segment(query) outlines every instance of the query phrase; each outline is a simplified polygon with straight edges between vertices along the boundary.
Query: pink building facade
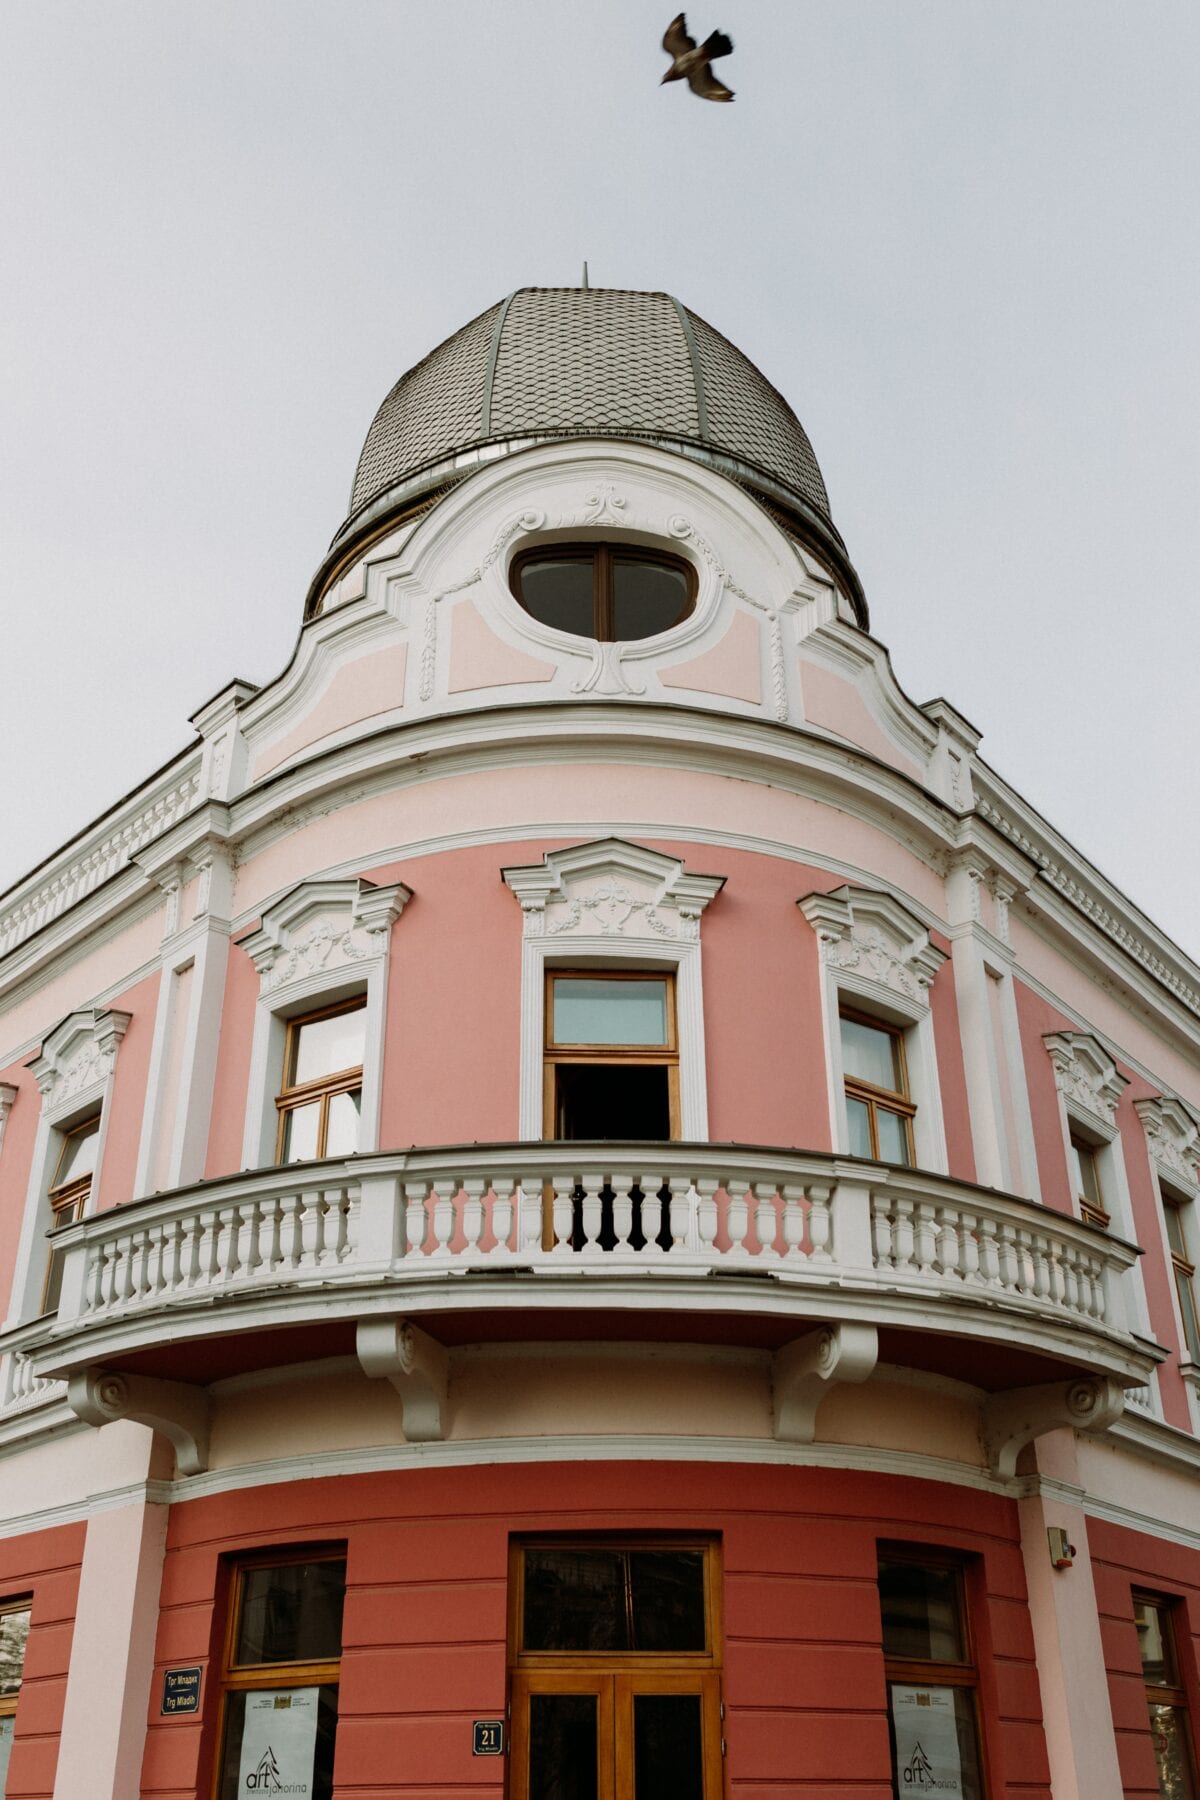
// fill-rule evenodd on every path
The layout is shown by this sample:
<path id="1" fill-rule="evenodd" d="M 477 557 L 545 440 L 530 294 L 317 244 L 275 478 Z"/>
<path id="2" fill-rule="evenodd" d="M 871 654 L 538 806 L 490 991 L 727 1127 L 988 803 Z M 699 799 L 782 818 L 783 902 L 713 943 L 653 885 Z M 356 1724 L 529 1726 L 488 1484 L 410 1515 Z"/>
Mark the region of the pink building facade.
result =
<path id="1" fill-rule="evenodd" d="M 0 900 L 0 1784 L 5 1800 L 213 1800 L 280 1791 L 313 1799 L 701 1800 L 936 1793 L 971 1800 L 1197 1800 L 1200 1346 L 1192 1265 L 1200 1255 L 1200 971 L 979 757 L 979 732 L 945 700 L 916 705 L 895 683 L 799 421 L 735 346 L 664 294 L 524 289 L 463 328 L 395 386 L 368 433 L 348 517 L 313 583 L 294 655 L 269 687 L 234 681 L 194 715 L 194 745 Z"/>

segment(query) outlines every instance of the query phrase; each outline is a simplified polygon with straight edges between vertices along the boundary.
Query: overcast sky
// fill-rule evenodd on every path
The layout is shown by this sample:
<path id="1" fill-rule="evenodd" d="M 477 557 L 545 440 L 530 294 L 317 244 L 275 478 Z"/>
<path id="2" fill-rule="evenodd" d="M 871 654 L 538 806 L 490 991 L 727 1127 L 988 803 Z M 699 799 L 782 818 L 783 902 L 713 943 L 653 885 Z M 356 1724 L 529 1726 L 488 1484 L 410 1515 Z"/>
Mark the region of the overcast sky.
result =
<path id="1" fill-rule="evenodd" d="M 594 285 L 669 289 L 735 341 L 789 398 L 811 435 L 841 527 L 902 684 L 917 701 L 944 693 L 984 732 L 983 755 L 1189 951 L 1200 954 L 1197 671 L 1200 666 L 1200 348 L 1200 5 L 1174 0 L 710 0 L 689 21 L 732 34 L 731 107 L 658 86 L 670 0 L 0 0 L 0 684 L 0 887 L 8 885 L 192 738 L 186 717 L 234 674 L 265 683 L 289 658 L 308 581 L 344 514 L 357 454 L 376 406 L 398 375 L 463 322 L 516 286 L 574 284 L 586 256 Z"/>

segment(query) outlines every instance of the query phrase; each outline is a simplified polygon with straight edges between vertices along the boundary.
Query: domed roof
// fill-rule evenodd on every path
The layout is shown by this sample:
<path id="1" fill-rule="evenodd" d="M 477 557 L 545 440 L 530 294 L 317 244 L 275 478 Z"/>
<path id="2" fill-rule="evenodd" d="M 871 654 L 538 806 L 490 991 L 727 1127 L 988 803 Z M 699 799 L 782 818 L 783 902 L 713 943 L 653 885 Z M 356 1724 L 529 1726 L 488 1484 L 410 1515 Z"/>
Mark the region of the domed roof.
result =
<path id="1" fill-rule="evenodd" d="M 474 463 L 555 438 L 599 437 L 647 441 L 718 468 L 783 512 L 804 538 L 831 554 L 865 623 L 865 600 L 830 515 L 826 488 L 808 436 L 788 404 L 747 357 L 704 320 L 666 293 L 578 287 L 519 289 L 453 334 L 398 380 L 381 405 L 368 431 L 354 479 L 349 516 L 334 541 L 327 565 L 381 520 L 460 479 Z"/>

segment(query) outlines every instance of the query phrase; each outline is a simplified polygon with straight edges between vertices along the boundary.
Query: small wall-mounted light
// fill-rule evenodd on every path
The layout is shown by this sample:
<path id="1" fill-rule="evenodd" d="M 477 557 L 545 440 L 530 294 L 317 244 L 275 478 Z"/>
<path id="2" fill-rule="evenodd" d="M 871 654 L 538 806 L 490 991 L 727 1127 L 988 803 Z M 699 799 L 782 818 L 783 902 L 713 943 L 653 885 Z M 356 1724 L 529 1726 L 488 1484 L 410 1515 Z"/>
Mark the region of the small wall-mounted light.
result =
<path id="1" fill-rule="evenodd" d="M 1051 1561 L 1054 1568 L 1061 1569 L 1073 1566 L 1076 1553 L 1075 1546 L 1070 1543 L 1066 1530 L 1058 1527 L 1048 1527 L 1047 1534 Z"/>

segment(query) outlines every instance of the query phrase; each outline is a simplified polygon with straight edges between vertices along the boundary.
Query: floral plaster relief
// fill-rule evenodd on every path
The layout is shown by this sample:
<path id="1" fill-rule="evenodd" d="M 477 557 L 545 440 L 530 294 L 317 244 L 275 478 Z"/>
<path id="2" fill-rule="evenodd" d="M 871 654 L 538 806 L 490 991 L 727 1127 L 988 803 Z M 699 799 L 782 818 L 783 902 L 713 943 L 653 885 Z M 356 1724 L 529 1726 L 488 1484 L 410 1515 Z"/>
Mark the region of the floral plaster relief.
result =
<path id="1" fill-rule="evenodd" d="M 689 661 L 672 665 L 659 673 L 662 686 L 725 696 L 758 705 L 762 702 L 760 636 L 759 623 L 745 612 L 737 612 L 722 639 L 708 651 Z"/>
<path id="2" fill-rule="evenodd" d="M 259 756 L 254 767 L 254 779 L 260 779 L 301 750 L 352 724 L 401 708 L 404 702 L 407 645 L 403 643 L 375 650 L 338 669 L 318 701 L 295 728 Z"/>
<path id="3" fill-rule="evenodd" d="M 458 602 L 453 616 L 448 691 L 455 693 L 499 686 L 546 682 L 556 674 L 555 666 L 511 646 L 494 633 L 470 599 Z"/>
<path id="4" fill-rule="evenodd" d="M 811 724 L 859 747 L 884 763 L 923 783 L 926 775 L 915 762 L 901 752 L 872 716 L 855 686 L 815 663 L 802 659 L 801 670 L 805 717 Z"/>

